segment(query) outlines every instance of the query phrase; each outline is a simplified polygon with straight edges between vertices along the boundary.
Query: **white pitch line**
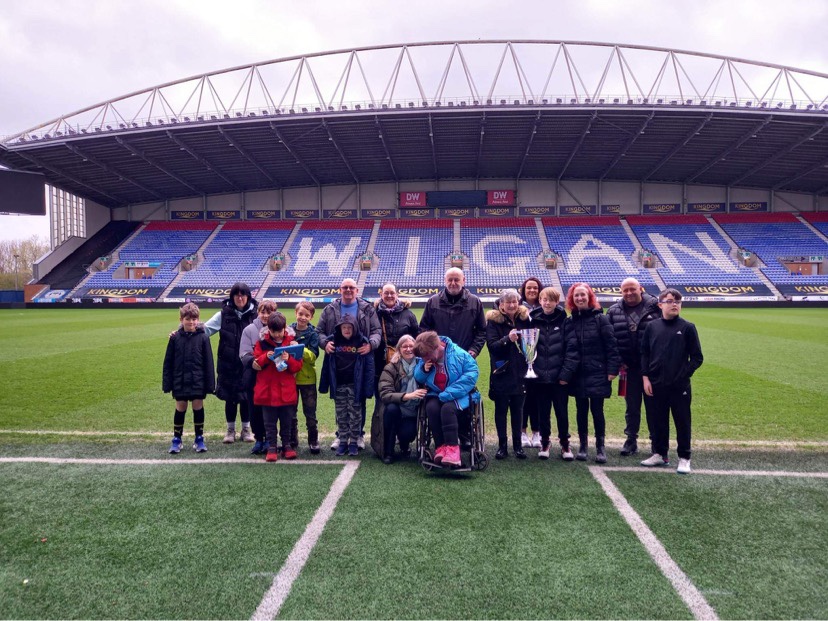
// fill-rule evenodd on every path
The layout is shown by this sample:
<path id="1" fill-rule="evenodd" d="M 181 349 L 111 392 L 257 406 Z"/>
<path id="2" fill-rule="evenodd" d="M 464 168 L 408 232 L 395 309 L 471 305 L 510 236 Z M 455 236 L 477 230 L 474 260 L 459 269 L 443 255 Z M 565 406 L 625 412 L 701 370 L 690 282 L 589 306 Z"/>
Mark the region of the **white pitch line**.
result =
<path id="1" fill-rule="evenodd" d="M 300 574 L 342 495 L 352 479 L 360 462 L 348 462 L 332 485 L 330 491 L 306 528 L 302 536 L 296 543 L 281 569 L 274 579 L 270 588 L 265 594 L 261 602 L 251 618 L 253 620 L 271 620 L 275 619 L 288 596 L 293 584 Z"/>
<path id="2" fill-rule="evenodd" d="M 653 560 L 687 606 L 696 619 L 715 620 L 719 617 L 702 594 L 672 558 L 659 540 L 629 503 L 620 491 L 610 480 L 602 468 L 594 466 L 589 466 L 589 470 L 592 475 L 599 483 L 618 511 L 628 524 L 639 539 Z"/>
<path id="3" fill-rule="evenodd" d="M 828 472 L 789 471 L 755 470 L 725 470 L 703 469 L 693 469 L 693 474 L 708 475 L 733 476 L 781 477 L 798 478 L 828 478 Z M 660 473 L 675 474 L 675 470 L 670 467 L 656 467 L 652 468 L 629 466 L 608 466 L 600 468 L 605 471 L 618 472 L 636 472 L 640 473 L 645 472 L 649 473 L 654 472 Z"/>
<path id="4" fill-rule="evenodd" d="M 280 460 L 274 464 L 263 459 L 223 458 L 179 458 L 173 457 L 166 459 L 117 459 L 95 458 L 69 458 L 47 457 L 0 457 L 0 463 L 36 463 L 59 464 L 106 465 L 160 465 L 195 464 L 200 465 L 223 464 L 241 464 L 275 466 L 288 465 L 332 465 L 339 466 L 355 464 L 358 462 L 348 462 L 332 460 Z"/>

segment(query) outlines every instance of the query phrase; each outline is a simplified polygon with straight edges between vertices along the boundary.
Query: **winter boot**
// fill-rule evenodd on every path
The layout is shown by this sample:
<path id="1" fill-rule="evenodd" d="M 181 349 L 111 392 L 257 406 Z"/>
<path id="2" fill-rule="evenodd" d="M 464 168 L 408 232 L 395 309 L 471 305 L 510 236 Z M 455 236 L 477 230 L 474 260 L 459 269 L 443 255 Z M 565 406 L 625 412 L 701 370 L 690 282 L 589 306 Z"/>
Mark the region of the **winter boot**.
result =
<path id="1" fill-rule="evenodd" d="M 308 441 L 309 447 L 311 454 L 318 454 L 320 451 L 320 447 L 318 439 L 318 427 L 310 427 L 308 430 Z"/>
<path id="2" fill-rule="evenodd" d="M 580 435 L 579 433 L 579 448 L 575 458 L 579 461 L 587 461 L 588 443 L 588 437 L 586 434 Z"/>
<path id="3" fill-rule="evenodd" d="M 596 437 L 596 457 L 595 459 L 596 463 L 603 464 L 607 462 L 607 458 L 605 452 L 605 440 L 604 436 Z"/>

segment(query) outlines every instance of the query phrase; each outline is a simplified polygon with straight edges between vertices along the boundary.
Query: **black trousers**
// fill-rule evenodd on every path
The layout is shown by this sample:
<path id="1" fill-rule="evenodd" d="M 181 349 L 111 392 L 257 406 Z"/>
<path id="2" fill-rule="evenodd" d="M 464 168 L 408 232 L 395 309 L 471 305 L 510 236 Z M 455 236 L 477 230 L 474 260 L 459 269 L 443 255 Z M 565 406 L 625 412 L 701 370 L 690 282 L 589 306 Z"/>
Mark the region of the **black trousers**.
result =
<path id="1" fill-rule="evenodd" d="M 227 423 L 235 423 L 237 411 L 237 405 L 242 423 L 245 424 L 250 422 L 249 410 L 247 401 L 243 400 L 241 401 L 225 401 L 225 415 Z"/>
<path id="2" fill-rule="evenodd" d="M 591 409 L 594 425 L 595 437 L 605 437 L 605 429 L 604 398 L 586 398 L 576 397 L 576 415 L 578 432 L 579 436 L 588 436 L 588 423 L 589 413 Z"/>
<path id="3" fill-rule="evenodd" d="M 292 425 L 292 420 L 296 406 L 280 406 L 276 407 L 266 406 L 262 406 L 263 415 L 266 432 L 266 438 L 272 448 L 276 447 L 277 424 L 282 447 L 284 448 L 290 446 L 290 436 Z"/>
<path id="4" fill-rule="evenodd" d="M 265 441 L 265 431 L 262 407 L 254 404 L 254 392 L 252 388 L 247 394 L 247 405 L 250 416 L 250 421 L 251 429 L 256 440 L 261 442 Z"/>
<path id="5" fill-rule="evenodd" d="M 398 439 L 401 450 L 405 450 L 409 448 L 410 443 L 416 438 L 417 428 L 417 420 L 416 416 L 403 417 L 401 407 L 395 403 L 390 403 L 385 405 L 383 416 L 384 442 L 384 455 L 392 456 L 394 452 L 394 447 Z"/>
<path id="6" fill-rule="evenodd" d="M 527 398 L 525 409 L 530 407 L 530 394 L 535 405 L 541 438 L 544 444 L 548 442 L 551 436 L 551 413 L 554 408 L 558 432 L 558 437 L 561 444 L 565 444 L 570 437 L 569 428 L 568 403 L 569 399 L 567 387 L 559 384 L 549 384 L 527 383 Z"/>
<path id="7" fill-rule="evenodd" d="M 540 432 L 542 436 L 543 424 L 539 421 L 542 414 L 540 407 L 538 386 L 549 386 L 532 382 L 527 382 L 527 387 L 523 412 L 522 429 L 527 429 L 531 428 L 531 432 Z"/>
<path id="8" fill-rule="evenodd" d="M 425 409 L 431 431 L 435 441 L 435 446 L 439 447 L 446 444 L 451 445 L 459 445 L 458 428 L 458 410 L 453 402 L 442 403 L 436 396 L 426 398 L 425 405 Z"/>
<path id="9" fill-rule="evenodd" d="M 691 403 L 692 399 L 691 388 L 689 384 L 684 388 L 653 386 L 653 412 L 650 418 L 651 426 L 652 450 L 667 459 L 669 450 L 670 415 L 671 413 L 676 428 L 677 442 L 677 453 L 680 458 L 691 459 Z"/>
<path id="10" fill-rule="evenodd" d="M 526 394 L 517 394 L 515 395 L 493 395 L 493 399 L 495 407 L 494 416 L 499 445 L 502 447 L 507 445 L 507 413 L 510 413 L 510 417 L 513 449 L 522 449 L 521 438 L 524 405 L 526 398 Z"/>
<path id="11" fill-rule="evenodd" d="M 640 432 L 642 400 L 643 400 L 648 428 L 651 433 L 651 428 L 649 423 L 652 406 L 652 398 L 644 394 L 642 374 L 640 370 L 627 368 L 627 382 L 625 402 L 626 406 L 625 415 L 625 435 L 633 438 L 637 438 Z"/>

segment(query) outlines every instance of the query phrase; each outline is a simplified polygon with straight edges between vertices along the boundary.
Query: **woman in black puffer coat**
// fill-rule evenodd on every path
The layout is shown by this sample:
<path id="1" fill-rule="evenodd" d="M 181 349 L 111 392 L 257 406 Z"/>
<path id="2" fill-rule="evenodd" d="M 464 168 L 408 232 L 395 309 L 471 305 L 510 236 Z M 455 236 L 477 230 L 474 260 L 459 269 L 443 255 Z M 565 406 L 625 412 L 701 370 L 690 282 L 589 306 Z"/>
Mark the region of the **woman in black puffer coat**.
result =
<path id="1" fill-rule="evenodd" d="M 588 413 L 592 411 L 596 440 L 596 463 L 606 463 L 604 443 L 605 433 L 604 400 L 611 396 L 611 383 L 619 372 L 621 361 L 611 323 L 605 315 L 591 287 L 585 283 L 576 283 L 569 288 L 566 303 L 571 316 L 566 323 L 568 345 L 577 349 L 580 361 L 575 376 L 570 384 L 570 394 L 575 397 L 577 422 L 580 445 L 576 458 L 583 462 L 587 459 L 588 437 Z"/>
<path id="2" fill-rule="evenodd" d="M 508 455 L 507 418 L 507 412 L 511 412 L 511 429 L 514 453 L 518 459 L 526 459 L 526 454 L 522 448 L 521 435 L 524 402 L 526 396 L 525 375 L 527 371 L 527 364 L 524 356 L 518 346 L 519 330 L 530 327 L 528 308 L 520 305 L 519 293 L 514 289 L 507 289 L 502 292 L 497 305 L 497 310 L 492 310 L 487 313 L 486 340 L 490 355 L 490 382 L 489 397 L 494 401 L 495 409 L 494 415 L 499 447 L 495 455 L 496 459 L 503 459 Z"/>

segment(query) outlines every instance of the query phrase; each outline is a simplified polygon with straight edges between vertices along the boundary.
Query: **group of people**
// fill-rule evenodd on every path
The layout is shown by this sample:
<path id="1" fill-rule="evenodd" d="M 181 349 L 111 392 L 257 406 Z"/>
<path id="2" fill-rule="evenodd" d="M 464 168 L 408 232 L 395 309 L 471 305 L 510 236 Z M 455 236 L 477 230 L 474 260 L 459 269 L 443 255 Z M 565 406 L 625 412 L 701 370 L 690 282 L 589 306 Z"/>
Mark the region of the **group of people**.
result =
<path id="1" fill-rule="evenodd" d="M 363 447 L 368 400 L 375 397 L 371 428 L 371 447 L 386 465 L 411 454 L 420 410 L 424 411 L 434 442 L 433 462 L 450 468 L 462 465 L 461 451 L 470 445 L 471 418 L 479 375 L 476 359 L 486 346 L 490 356 L 489 397 L 493 403 L 498 444 L 495 459 L 508 458 L 510 436 L 513 456 L 526 460 L 526 448 L 537 448 L 540 460 L 552 454 L 552 416 L 554 411 L 562 460 L 588 460 L 590 413 L 593 425 L 596 463 L 606 463 L 604 400 L 611 396 L 613 379 L 621 375 L 626 402 L 624 456 L 637 455 L 643 403 L 653 453 L 640 464 L 651 467 L 668 465 L 670 415 L 676 426 L 680 474 L 691 472 L 691 376 L 704 360 L 695 326 L 680 317 L 681 293 L 667 288 L 656 298 L 646 293 L 638 281 L 630 277 L 621 283 L 622 298 L 605 313 L 588 283 L 575 283 L 565 295 L 532 276 L 517 289 L 505 289 L 489 311 L 466 287 L 463 271 L 454 267 L 445 272 L 445 287 L 429 299 L 419 322 L 392 282 L 384 286 L 374 304 L 360 298 L 356 281 L 347 277 L 341 284 L 338 297 L 324 308 L 316 326 L 312 324 L 316 308 L 307 301 L 295 305 L 296 321 L 290 326 L 271 300 L 257 303 L 246 284 L 236 283 L 219 312 L 201 325 L 198 306 L 188 302 L 180 310 L 181 326 L 170 338 L 164 364 L 163 389 L 175 398 L 174 437 L 169 452 L 180 452 L 187 402 L 192 402 L 197 451 L 205 451 L 203 398 L 213 391 L 224 402 L 227 427 L 224 443 L 235 442 L 237 410 L 242 420 L 241 441 L 253 442 L 252 453 L 265 454 L 267 460 L 296 459 L 298 443 L 298 403 L 301 398 L 310 453 L 319 453 L 316 362 L 321 350 L 325 352 L 317 389 L 334 399 L 337 431 L 331 447 L 339 456 L 356 456 Z M 574 454 L 570 444 L 568 398 L 575 400 L 578 447 Z M 528 361 L 520 342 L 529 328 L 537 334 L 534 359 Z M 219 332 L 218 381 L 214 377 L 209 337 Z M 529 361 L 537 377 L 526 378 Z M 301 356 L 290 346 L 302 344 Z"/>

